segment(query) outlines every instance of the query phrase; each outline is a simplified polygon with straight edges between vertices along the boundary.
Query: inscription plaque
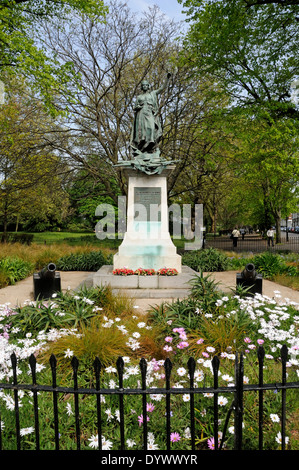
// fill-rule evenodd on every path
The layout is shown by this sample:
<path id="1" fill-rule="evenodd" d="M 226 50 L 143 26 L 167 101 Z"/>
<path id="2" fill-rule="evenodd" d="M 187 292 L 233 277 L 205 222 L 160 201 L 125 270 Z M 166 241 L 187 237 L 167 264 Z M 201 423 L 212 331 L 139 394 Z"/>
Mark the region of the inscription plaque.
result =
<path id="1" fill-rule="evenodd" d="M 134 204 L 140 204 L 144 207 L 139 212 L 138 207 L 135 208 L 135 218 L 139 221 L 161 221 L 161 212 L 159 209 L 161 202 L 161 187 L 134 187 Z"/>

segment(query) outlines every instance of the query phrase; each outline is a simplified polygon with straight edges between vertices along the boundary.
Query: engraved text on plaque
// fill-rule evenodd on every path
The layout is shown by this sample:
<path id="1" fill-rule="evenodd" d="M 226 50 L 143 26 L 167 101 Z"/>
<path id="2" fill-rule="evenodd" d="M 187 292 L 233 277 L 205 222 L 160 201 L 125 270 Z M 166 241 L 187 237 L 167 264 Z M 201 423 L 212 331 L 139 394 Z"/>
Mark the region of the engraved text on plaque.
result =
<path id="1" fill-rule="evenodd" d="M 135 217 L 140 221 L 161 221 L 161 212 L 159 209 L 161 202 L 161 187 L 134 187 L 134 204 L 140 204 L 143 206 L 139 212 L 138 207 L 136 207 L 135 213 Z"/>

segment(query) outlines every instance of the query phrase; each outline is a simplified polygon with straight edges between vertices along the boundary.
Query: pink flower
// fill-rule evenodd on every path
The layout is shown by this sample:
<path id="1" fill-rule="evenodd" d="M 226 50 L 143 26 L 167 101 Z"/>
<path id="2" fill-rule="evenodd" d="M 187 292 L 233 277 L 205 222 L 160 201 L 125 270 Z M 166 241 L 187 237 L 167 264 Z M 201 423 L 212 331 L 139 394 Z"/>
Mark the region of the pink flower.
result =
<path id="1" fill-rule="evenodd" d="M 207 443 L 210 450 L 214 450 L 215 446 L 215 444 L 214 437 L 213 437 L 209 439 L 208 439 Z"/>
<path id="2" fill-rule="evenodd" d="M 198 341 L 197 339 L 197 344 L 202 344 L 204 341 L 203 337 L 202 339 L 201 337 Z"/>
<path id="3" fill-rule="evenodd" d="M 138 416 L 139 427 L 140 426 L 143 424 L 143 419 L 144 421 L 143 415 L 142 415 Z M 149 417 L 147 415 L 147 421 L 149 421 Z"/>
<path id="4" fill-rule="evenodd" d="M 209 354 L 205 352 L 202 352 L 202 355 L 207 358 L 209 357 Z"/>
<path id="5" fill-rule="evenodd" d="M 153 412 L 155 408 L 155 406 L 151 403 L 147 403 L 147 412 Z"/>
<path id="6" fill-rule="evenodd" d="M 168 342 L 172 342 L 173 338 L 169 336 L 167 336 L 166 338 L 165 336 L 165 341 Z"/>
<path id="7" fill-rule="evenodd" d="M 173 432 L 175 433 L 171 433 L 170 438 L 171 442 L 178 442 L 181 438 L 179 434 L 180 433 Z"/>
<path id="8" fill-rule="evenodd" d="M 260 346 L 261 345 L 264 343 L 264 340 L 262 339 L 258 339 L 257 342 Z"/>
<path id="9" fill-rule="evenodd" d="M 158 371 L 160 368 L 159 364 L 157 363 L 156 359 L 153 359 L 152 361 L 153 369 L 154 371 Z"/>
<path id="10" fill-rule="evenodd" d="M 250 343 L 251 341 L 252 340 L 248 337 L 245 337 L 244 340 L 245 343 Z"/>
<path id="11" fill-rule="evenodd" d="M 184 328 L 180 327 L 182 328 L 175 328 L 174 327 L 173 332 L 176 332 L 180 334 L 182 333 L 186 333 L 185 332 Z"/>
<path id="12" fill-rule="evenodd" d="M 177 345 L 178 350 L 179 349 L 183 349 L 189 346 L 189 343 L 185 341 L 183 341 Z"/>

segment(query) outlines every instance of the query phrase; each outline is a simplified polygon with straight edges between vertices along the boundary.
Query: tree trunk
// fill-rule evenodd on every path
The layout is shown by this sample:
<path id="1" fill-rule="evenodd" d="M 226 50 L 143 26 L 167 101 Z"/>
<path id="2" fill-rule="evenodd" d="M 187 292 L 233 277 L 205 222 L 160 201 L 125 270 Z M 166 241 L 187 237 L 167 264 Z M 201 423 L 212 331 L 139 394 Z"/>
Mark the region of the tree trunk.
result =
<path id="1" fill-rule="evenodd" d="M 16 218 L 16 223 L 15 232 L 17 233 L 18 232 L 19 222 L 19 216 L 20 218 L 19 213 Z"/>
<path id="2" fill-rule="evenodd" d="M 3 242 L 3 243 L 7 241 L 7 234 L 8 220 L 7 201 L 6 199 L 4 207 L 3 220 L 3 232 L 1 241 Z"/>
<path id="3" fill-rule="evenodd" d="M 281 211 L 279 211 L 275 214 L 275 218 L 276 234 L 276 243 L 281 243 Z"/>

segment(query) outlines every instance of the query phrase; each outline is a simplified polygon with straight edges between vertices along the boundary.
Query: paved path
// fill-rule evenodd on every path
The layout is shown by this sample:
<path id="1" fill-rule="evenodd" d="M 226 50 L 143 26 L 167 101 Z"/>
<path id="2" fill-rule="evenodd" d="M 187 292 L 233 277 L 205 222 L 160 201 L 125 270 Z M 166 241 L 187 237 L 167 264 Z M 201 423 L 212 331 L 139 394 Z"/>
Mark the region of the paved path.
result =
<path id="1" fill-rule="evenodd" d="M 19 282 L 15 285 L 0 289 L 0 304 L 10 303 L 12 306 L 17 305 L 22 305 L 27 300 L 33 300 L 33 277 L 28 278 Z M 263 282 L 263 294 L 271 298 L 281 296 L 281 299 L 288 299 L 299 304 L 299 292 L 264 279 Z M 86 272 L 64 272 L 60 271 L 62 291 L 66 291 L 68 289 L 73 290 L 86 281 L 89 286 L 91 278 L 94 273 Z M 217 282 L 219 283 L 219 288 L 224 292 L 231 292 L 236 286 L 236 271 L 223 271 L 225 272 L 210 273 L 211 277 Z M 164 301 L 171 301 L 172 299 L 165 298 L 159 299 L 152 298 L 150 299 L 143 299 L 136 299 L 135 304 L 140 311 L 144 311 L 150 306 L 158 305 Z"/>
<path id="2" fill-rule="evenodd" d="M 11 286 L 0 289 L 0 305 L 8 302 L 12 305 L 21 305 L 27 300 L 34 300 L 34 295 L 33 276 L 31 276 Z M 64 272 L 60 271 L 61 285 L 62 291 L 66 291 L 68 289 L 74 290 L 93 273 L 87 272 L 79 272 L 75 271 L 71 272 Z"/>

